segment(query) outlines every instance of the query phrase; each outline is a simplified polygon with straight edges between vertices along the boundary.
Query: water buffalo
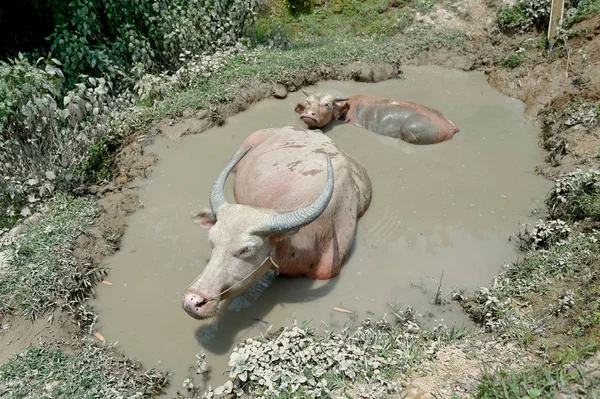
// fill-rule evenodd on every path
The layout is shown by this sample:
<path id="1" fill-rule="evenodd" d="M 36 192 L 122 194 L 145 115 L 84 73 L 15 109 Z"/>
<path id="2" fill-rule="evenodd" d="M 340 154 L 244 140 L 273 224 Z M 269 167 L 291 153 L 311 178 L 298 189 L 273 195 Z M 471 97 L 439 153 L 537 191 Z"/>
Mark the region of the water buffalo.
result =
<path id="1" fill-rule="evenodd" d="M 197 223 L 209 230 L 209 239 L 212 249 L 210 260 L 203 271 L 183 295 L 183 309 L 197 320 L 215 317 L 219 301 L 239 295 L 271 268 L 286 276 L 303 276 L 315 279 L 328 279 L 338 274 L 346 259 L 355 235 L 357 221 L 368 208 L 372 194 L 371 182 L 365 169 L 337 147 L 332 140 L 321 132 L 289 126 L 284 128 L 266 129 L 255 132 L 246 139 L 235 156 L 215 180 L 210 197 L 210 209 L 204 209 L 195 218 Z M 224 199 L 223 188 L 228 175 L 235 170 L 234 195 L 238 204 L 230 204 Z"/>
<path id="2" fill-rule="evenodd" d="M 459 130 L 455 124 L 436 110 L 411 102 L 406 102 L 365 95 L 358 95 L 345 98 L 335 96 L 326 92 L 314 93 L 302 90 L 307 97 L 305 101 L 297 104 L 295 108 L 296 112 L 301 114 L 300 119 L 310 128 L 321 128 L 335 120 L 340 119 L 379 134 L 400 139 L 413 144 L 433 144 L 451 139 Z"/>

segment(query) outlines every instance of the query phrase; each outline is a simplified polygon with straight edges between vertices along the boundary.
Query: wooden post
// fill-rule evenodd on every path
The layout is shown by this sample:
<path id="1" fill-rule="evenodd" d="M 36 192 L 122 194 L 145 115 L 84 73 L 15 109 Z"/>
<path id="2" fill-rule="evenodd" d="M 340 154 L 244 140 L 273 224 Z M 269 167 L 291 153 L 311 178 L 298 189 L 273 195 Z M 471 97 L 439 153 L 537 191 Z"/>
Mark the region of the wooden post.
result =
<path id="1" fill-rule="evenodd" d="M 558 27 L 562 25 L 563 20 L 564 8 L 564 0 L 552 0 L 551 7 L 549 22 L 548 33 L 548 41 L 551 49 L 553 45 L 556 42 L 558 34 Z"/>

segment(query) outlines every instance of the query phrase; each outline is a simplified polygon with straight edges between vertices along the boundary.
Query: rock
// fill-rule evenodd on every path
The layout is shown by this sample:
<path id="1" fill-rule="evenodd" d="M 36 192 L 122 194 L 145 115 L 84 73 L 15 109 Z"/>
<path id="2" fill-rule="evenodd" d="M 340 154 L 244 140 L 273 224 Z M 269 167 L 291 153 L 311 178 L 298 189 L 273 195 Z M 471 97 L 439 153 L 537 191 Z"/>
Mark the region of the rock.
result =
<path id="1" fill-rule="evenodd" d="M 273 91 L 273 95 L 274 97 L 279 99 L 283 99 L 287 97 L 287 90 L 283 85 L 279 84 L 274 84 Z"/>
<path id="2" fill-rule="evenodd" d="M 209 111 L 204 109 L 203 109 L 196 111 L 195 117 L 198 119 L 204 119 L 208 117 L 209 115 Z"/>
<path id="3" fill-rule="evenodd" d="M 182 114 L 183 118 L 186 119 L 191 118 L 194 114 L 195 110 L 191 109 L 192 108 L 188 108 L 184 110 Z"/>

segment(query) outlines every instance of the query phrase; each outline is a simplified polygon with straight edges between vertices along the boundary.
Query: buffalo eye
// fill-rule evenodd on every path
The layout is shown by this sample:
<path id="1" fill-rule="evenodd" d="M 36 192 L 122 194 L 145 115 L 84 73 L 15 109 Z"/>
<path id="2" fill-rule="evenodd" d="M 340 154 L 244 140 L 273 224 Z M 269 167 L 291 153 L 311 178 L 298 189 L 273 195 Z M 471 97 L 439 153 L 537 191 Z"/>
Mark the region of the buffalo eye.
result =
<path id="1" fill-rule="evenodd" d="M 243 248 L 238 252 L 238 256 L 242 257 L 247 256 L 253 252 L 256 248 L 256 246 L 254 245 L 250 245 Z"/>

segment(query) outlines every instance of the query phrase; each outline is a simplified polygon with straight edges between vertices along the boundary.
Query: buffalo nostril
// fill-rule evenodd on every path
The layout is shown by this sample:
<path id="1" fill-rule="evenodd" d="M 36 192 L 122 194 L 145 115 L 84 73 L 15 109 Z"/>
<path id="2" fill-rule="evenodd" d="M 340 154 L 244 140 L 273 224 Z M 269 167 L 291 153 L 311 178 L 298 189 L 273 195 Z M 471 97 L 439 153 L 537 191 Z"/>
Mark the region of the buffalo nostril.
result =
<path id="1" fill-rule="evenodd" d="M 208 301 L 205 299 L 197 299 L 194 306 L 197 307 L 201 307 L 207 303 Z"/>
<path id="2" fill-rule="evenodd" d="M 187 309 L 191 311 L 197 311 L 209 302 L 209 301 L 202 296 L 194 294 L 189 293 L 185 295 L 184 302 L 184 307 Z"/>

